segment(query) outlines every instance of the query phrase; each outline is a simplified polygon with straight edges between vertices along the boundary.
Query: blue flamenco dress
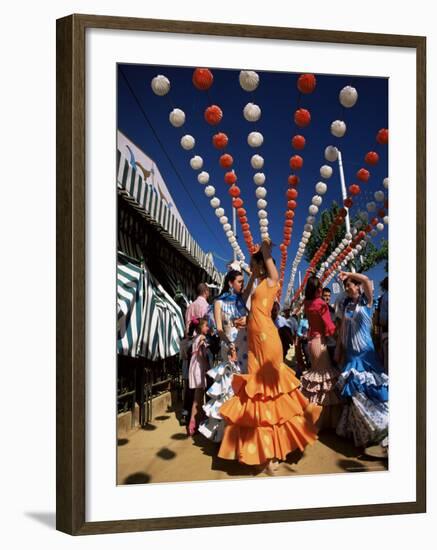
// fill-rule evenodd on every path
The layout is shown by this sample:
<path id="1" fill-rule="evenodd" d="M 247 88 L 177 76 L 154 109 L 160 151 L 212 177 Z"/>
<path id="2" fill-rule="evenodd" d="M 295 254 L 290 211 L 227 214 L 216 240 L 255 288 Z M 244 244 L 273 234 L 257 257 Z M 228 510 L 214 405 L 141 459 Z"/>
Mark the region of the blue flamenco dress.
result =
<path id="1" fill-rule="evenodd" d="M 229 292 L 217 298 L 221 303 L 222 326 L 228 340 L 235 345 L 237 360 L 233 362 L 229 356 L 229 348 L 226 342 L 221 341 L 220 356 L 220 361 L 212 368 L 207 373 L 214 381 L 206 393 L 209 399 L 203 407 L 206 417 L 199 427 L 199 432 L 212 441 L 218 442 L 222 440 L 225 426 L 225 422 L 220 412 L 220 407 L 234 395 L 232 381 L 234 373 L 245 374 L 247 370 L 247 335 L 246 328 L 237 329 L 233 324 L 236 319 L 246 316 L 248 312 L 240 294 Z"/>
<path id="2" fill-rule="evenodd" d="M 336 430 L 338 435 L 345 437 L 353 438 L 354 444 L 358 447 L 378 443 L 386 444 L 388 437 L 389 411 L 388 406 L 388 377 L 384 372 L 379 358 L 375 350 L 371 335 L 372 323 L 372 309 L 369 305 L 366 296 L 362 294 L 356 303 L 347 298 L 344 304 L 343 319 L 340 337 L 346 354 L 346 360 L 338 381 L 337 386 L 346 402 Z"/>

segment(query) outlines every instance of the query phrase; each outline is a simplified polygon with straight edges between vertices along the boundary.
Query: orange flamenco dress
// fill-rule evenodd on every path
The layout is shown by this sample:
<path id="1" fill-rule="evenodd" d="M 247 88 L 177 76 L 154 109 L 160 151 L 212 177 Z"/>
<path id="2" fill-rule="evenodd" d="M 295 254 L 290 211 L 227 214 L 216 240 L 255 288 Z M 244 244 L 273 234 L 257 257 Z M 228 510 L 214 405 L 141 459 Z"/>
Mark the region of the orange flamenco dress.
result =
<path id="1" fill-rule="evenodd" d="M 322 410 L 320 406 L 311 403 L 299 390 L 300 383 L 293 370 L 283 363 L 283 354 L 281 341 L 277 330 L 271 318 L 271 310 L 278 291 L 278 285 L 268 286 L 267 279 L 263 279 L 252 296 L 250 313 L 248 317 L 248 374 L 234 374 L 232 384 L 235 395 L 221 406 L 220 413 L 227 423 L 218 456 L 224 459 L 235 460 L 250 465 L 260 465 L 272 459 L 284 460 L 288 454 L 296 449 L 303 451 L 307 444 L 313 444 L 317 438 L 315 424 Z"/>

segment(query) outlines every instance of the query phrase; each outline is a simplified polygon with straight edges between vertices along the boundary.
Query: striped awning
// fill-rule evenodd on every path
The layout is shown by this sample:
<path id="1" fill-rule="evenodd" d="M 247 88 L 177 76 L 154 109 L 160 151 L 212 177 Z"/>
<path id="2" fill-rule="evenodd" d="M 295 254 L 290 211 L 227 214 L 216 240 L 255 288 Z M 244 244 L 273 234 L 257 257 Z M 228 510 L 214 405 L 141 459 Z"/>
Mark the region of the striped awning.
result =
<path id="1" fill-rule="evenodd" d="M 221 284 L 223 276 L 214 266 L 211 260 L 211 255 L 205 253 L 191 236 L 187 229 L 173 214 L 165 202 L 159 195 L 152 185 L 146 182 L 139 170 L 135 169 L 121 151 L 117 149 L 117 187 L 119 191 L 130 204 L 145 218 L 158 229 L 167 240 L 193 263 L 205 270 L 216 283 Z"/>
<path id="2" fill-rule="evenodd" d="M 140 266 L 134 264 L 119 254 L 117 264 L 117 323 L 118 327 L 117 342 L 117 350 L 119 354 L 135 357 L 137 354 L 137 349 L 142 324 L 143 292 L 143 271 Z"/>

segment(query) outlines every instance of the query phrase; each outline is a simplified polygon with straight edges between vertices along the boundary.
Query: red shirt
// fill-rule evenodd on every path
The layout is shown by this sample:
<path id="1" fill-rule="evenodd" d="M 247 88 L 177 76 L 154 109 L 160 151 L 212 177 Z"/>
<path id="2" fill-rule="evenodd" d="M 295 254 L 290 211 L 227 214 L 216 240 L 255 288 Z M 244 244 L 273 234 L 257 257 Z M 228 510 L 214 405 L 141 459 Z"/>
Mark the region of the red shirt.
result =
<path id="1" fill-rule="evenodd" d="M 336 328 L 331 318 L 328 305 L 319 297 L 312 300 L 305 300 L 304 307 L 306 316 L 309 323 L 309 328 L 308 339 L 319 336 L 332 336 L 335 332 Z"/>

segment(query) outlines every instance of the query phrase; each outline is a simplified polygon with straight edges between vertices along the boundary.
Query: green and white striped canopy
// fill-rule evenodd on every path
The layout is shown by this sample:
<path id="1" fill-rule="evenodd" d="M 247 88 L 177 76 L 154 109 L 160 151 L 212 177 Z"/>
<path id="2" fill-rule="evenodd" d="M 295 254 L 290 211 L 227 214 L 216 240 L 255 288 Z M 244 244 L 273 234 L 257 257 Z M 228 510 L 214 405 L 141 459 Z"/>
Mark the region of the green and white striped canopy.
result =
<path id="1" fill-rule="evenodd" d="M 142 269 L 118 253 L 117 270 L 117 323 L 118 327 L 117 342 L 117 350 L 119 354 L 135 357 L 137 353 L 142 318 L 144 278 Z"/>

